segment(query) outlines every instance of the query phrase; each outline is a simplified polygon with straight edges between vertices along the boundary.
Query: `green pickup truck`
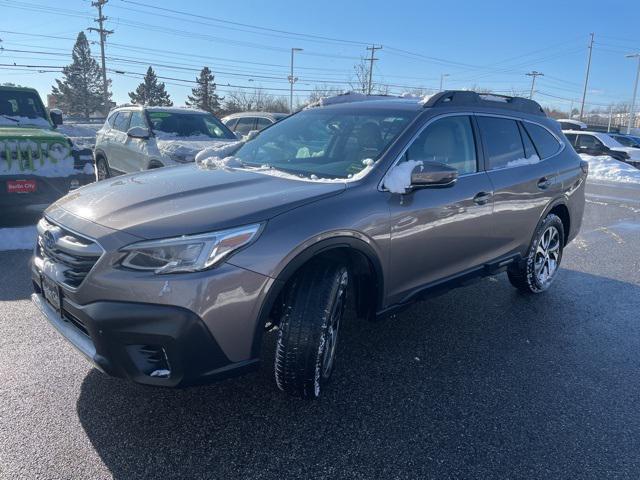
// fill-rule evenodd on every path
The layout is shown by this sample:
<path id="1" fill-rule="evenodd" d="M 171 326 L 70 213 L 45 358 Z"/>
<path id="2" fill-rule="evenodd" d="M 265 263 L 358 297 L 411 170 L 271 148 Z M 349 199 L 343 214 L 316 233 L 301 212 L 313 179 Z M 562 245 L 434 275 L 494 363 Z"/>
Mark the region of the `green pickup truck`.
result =
<path id="1" fill-rule="evenodd" d="M 41 210 L 70 191 L 95 180 L 93 158 L 91 149 L 75 147 L 70 138 L 56 131 L 57 127 L 62 124 L 62 113 L 54 110 L 48 113 L 36 90 L 31 88 L 0 86 L 0 215 L 18 210 Z"/>

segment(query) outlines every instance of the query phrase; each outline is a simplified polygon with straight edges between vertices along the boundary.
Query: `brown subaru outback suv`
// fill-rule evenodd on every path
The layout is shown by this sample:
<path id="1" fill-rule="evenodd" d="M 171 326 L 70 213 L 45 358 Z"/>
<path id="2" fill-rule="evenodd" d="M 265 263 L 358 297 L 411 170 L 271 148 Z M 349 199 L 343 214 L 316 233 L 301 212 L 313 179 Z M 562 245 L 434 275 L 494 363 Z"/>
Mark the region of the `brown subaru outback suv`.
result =
<path id="1" fill-rule="evenodd" d="M 473 277 L 506 271 L 512 284 L 524 293 L 537 294 L 548 289 L 556 277 L 565 245 L 576 236 L 582 222 L 587 166 L 570 147 L 556 122 L 547 118 L 539 104 L 525 99 L 448 90 L 426 99 L 344 95 L 318 103 L 234 145 L 202 152 L 196 163 L 121 176 L 78 189 L 48 208 L 38 226 L 39 237 L 31 265 L 35 293 L 31 297 L 51 324 L 103 372 L 144 384 L 174 387 L 209 381 L 249 370 L 259 364 L 263 332 L 268 328 L 277 328 L 275 379 L 279 388 L 291 395 L 317 398 L 332 373 L 348 291 L 353 294 L 356 315 L 370 319 L 381 317 L 435 290 L 452 287 Z"/>

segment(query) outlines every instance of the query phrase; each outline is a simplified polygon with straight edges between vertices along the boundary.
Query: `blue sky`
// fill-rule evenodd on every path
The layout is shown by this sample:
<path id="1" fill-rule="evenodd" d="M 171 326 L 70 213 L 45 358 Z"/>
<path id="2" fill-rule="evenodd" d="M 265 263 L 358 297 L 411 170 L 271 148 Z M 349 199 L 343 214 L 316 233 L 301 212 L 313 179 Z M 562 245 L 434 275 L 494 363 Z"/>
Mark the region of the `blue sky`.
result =
<path id="1" fill-rule="evenodd" d="M 441 74 L 449 74 L 445 81 L 447 88 L 488 88 L 505 93 L 528 92 L 531 79 L 524 74 L 534 69 L 546 75 L 537 79 L 536 99 L 545 105 L 568 108 L 571 99 L 581 99 L 590 31 L 595 33 L 592 70 L 587 103 L 594 107 L 630 100 L 637 63 L 624 55 L 640 49 L 640 1 L 597 1 L 565 2 L 553 1 L 454 1 L 446 2 L 410 1 L 378 2 L 326 0 L 322 2 L 282 1 L 228 1 L 110 0 L 106 7 L 107 27 L 116 31 L 107 41 L 108 68 L 126 73 L 112 73 L 114 98 L 118 103 L 128 101 L 127 92 L 134 89 L 149 63 L 159 75 L 177 80 L 164 80 L 175 104 L 182 104 L 192 85 L 181 80 L 193 80 L 202 64 L 213 69 L 222 94 L 239 87 L 263 87 L 273 94 L 287 94 L 290 47 L 304 48 L 296 57 L 297 94 L 304 98 L 315 85 L 324 83 L 345 90 L 360 56 L 366 55 L 365 43 L 382 45 L 374 71 L 375 81 L 391 84 L 391 92 L 400 93 L 413 87 L 438 88 Z M 0 63 L 59 66 L 69 63 L 68 55 L 78 32 L 92 25 L 96 13 L 89 0 L 0 0 L 0 44 L 5 50 L 0 53 Z M 59 74 L 25 69 L 0 67 L 0 82 L 13 82 L 38 88 L 44 97 Z M 184 15 L 162 9 L 198 14 L 207 18 Z M 97 44 L 91 47 L 95 56 L 100 52 Z M 91 41 L 98 38 L 96 33 L 87 33 Z M 13 52 L 8 50 L 28 50 L 39 53 Z"/>

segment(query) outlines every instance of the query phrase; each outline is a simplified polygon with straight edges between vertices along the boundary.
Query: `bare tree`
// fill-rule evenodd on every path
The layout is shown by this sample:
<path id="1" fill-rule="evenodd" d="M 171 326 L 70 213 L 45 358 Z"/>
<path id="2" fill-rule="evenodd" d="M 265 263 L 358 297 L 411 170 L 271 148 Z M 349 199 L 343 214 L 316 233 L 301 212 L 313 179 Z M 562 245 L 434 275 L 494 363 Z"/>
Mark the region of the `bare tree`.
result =
<path id="1" fill-rule="evenodd" d="M 225 98 L 223 112 L 227 114 L 246 111 L 288 112 L 288 102 L 286 98 L 279 96 L 275 96 L 268 93 L 263 88 L 256 88 L 253 90 L 246 90 L 238 89 L 228 94 Z"/>

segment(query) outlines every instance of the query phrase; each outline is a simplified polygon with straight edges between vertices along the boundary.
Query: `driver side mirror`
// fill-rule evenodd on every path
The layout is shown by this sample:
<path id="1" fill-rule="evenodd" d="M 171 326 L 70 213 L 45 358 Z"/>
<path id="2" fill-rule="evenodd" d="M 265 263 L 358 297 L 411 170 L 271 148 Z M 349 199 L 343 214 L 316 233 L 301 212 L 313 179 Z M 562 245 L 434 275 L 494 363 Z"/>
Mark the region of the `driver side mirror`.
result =
<path id="1" fill-rule="evenodd" d="M 150 135 L 150 133 L 149 129 L 144 127 L 139 126 L 136 126 L 129 128 L 127 132 L 128 137 L 132 138 L 141 139 L 148 139 Z"/>
<path id="2" fill-rule="evenodd" d="M 421 164 L 416 166 L 411 173 L 411 180 L 410 187 L 414 188 L 425 187 L 447 187 L 451 186 L 457 181 L 458 175 L 458 170 L 445 164 L 437 162 L 423 161 Z"/>
<path id="3" fill-rule="evenodd" d="M 56 127 L 63 124 L 63 115 L 61 110 L 57 109 L 51 109 L 49 112 L 50 117 L 53 124 Z"/>

